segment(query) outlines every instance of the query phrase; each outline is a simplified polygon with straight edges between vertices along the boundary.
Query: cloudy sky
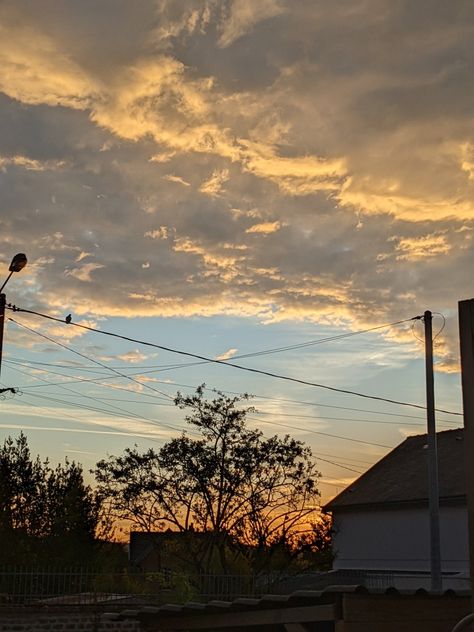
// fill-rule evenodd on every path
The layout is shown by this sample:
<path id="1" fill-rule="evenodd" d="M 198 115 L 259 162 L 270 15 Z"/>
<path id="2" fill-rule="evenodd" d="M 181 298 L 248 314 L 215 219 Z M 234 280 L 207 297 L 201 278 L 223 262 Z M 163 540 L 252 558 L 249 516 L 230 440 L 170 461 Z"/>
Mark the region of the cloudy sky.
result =
<path id="1" fill-rule="evenodd" d="M 133 3 L 120 0 L 4 0 L 0 7 L 0 257 L 3 276 L 14 252 L 27 252 L 29 265 L 8 283 L 7 300 L 17 305 L 98 328 L 211 357 L 231 357 L 303 343 L 413 317 L 428 309 L 444 315 L 447 324 L 436 340 L 438 404 L 460 410 L 456 301 L 473 295 L 474 164 L 473 103 L 474 8 L 471 2 L 384 0 L 137 0 Z M 211 387 L 257 394 L 254 420 L 266 432 L 292 432 L 338 466 L 320 461 L 327 496 L 410 433 L 423 431 L 423 412 L 278 381 L 218 365 L 176 366 L 190 360 L 136 343 L 121 342 L 24 314 L 10 314 L 17 322 L 7 322 L 1 384 L 21 387 L 23 395 L 2 401 L 2 437 L 25 428 L 34 450 L 58 460 L 69 454 L 89 467 L 108 452 L 116 453 L 135 440 L 143 448 L 177 433 L 184 422 L 169 400 L 178 387 L 187 392 L 204 381 Z M 346 339 L 240 360 L 241 364 L 329 385 L 424 404 L 422 326 L 419 322 Z M 439 427 L 455 427 L 456 417 L 440 416 Z M 444 319 L 436 314 L 434 328 L 438 332 Z"/>

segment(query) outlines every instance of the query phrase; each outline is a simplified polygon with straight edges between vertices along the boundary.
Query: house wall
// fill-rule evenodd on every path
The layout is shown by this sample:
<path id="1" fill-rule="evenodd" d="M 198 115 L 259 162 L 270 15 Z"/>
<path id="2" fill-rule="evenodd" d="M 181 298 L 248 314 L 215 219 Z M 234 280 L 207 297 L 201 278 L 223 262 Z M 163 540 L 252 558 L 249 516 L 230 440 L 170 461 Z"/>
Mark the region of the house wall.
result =
<path id="1" fill-rule="evenodd" d="M 335 628 L 336 632 L 451 632 L 456 624 L 471 611 L 470 598 L 457 596 L 435 596 L 371 595 L 345 594 L 343 601 L 343 618 L 337 622 Z"/>
<path id="2" fill-rule="evenodd" d="M 335 527 L 334 546 L 336 557 L 333 565 L 333 569 L 358 569 L 410 571 L 430 571 L 429 553 L 430 549 L 428 508 L 400 508 L 377 510 L 344 511 L 338 510 L 333 513 Z M 441 551 L 443 571 L 469 572 L 467 512 L 466 506 L 445 506 L 440 508 Z"/>

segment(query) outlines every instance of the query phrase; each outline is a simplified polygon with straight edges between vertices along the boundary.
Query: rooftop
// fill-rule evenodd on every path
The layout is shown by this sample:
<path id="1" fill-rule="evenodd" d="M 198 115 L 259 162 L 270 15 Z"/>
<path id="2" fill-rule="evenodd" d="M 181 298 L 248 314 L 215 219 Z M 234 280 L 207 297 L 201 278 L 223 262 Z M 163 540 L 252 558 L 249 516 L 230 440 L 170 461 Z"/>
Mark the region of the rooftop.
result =
<path id="1" fill-rule="evenodd" d="M 428 474 L 426 454 L 427 435 L 423 434 L 409 437 L 374 465 L 326 505 L 323 510 L 330 511 L 341 508 L 405 503 L 428 502 Z M 464 453 L 463 428 L 437 432 L 437 442 L 440 503 L 464 500 L 466 495 L 464 473 Z"/>

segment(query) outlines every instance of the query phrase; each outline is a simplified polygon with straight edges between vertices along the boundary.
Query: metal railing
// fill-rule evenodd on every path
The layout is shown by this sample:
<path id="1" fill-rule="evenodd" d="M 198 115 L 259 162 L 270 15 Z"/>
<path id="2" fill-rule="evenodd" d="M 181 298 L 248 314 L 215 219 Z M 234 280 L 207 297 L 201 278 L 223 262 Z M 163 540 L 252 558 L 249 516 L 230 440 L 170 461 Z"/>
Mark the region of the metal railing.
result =
<path id="1" fill-rule="evenodd" d="M 18 567 L 0 567 L 0 606 L 22 605 L 26 606 L 35 605 L 70 605 L 143 604 L 158 604 L 172 601 L 179 602 L 192 600 L 205 601 L 213 599 L 231 600 L 243 596 L 255 596 L 264 594 L 270 590 L 270 579 L 256 577 L 252 575 L 223 575 L 179 573 L 169 571 L 151 572 L 142 572 L 124 571 L 113 573 L 104 573 L 93 569 L 75 568 L 43 568 L 20 566 Z"/>

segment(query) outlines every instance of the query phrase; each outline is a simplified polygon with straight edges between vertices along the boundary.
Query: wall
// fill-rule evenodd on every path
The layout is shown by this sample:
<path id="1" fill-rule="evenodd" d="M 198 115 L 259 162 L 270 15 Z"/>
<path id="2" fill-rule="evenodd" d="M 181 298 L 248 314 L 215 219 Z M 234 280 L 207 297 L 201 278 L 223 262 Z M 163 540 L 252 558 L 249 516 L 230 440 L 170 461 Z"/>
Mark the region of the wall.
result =
<path id="1" fill-rule="evenodd" d="M 19 611 L 18 613 L 0 613 L 0 632 L 49 632 L 53 630 L 59 632 L 140 632 L 139 622 L 130 620 L 120 621 L 109 620 L 106 615 L 83 613 L 41 613 Z"/>
<path id="2" fill-rule="evenodd" d="M 334 511 L 335 530 L 334 543 L 336 557 L 333 569 L 359 569 L 411 571 L 416 570 L 429 571 L 429 516 L 427 508 L 394 509 L 355 511 Z M 469 572 L 467 513 L 466 506 L 445 506 L 440 508 L 440 518 L 442 571 Z"/>
<path id="3" fill-rule="evenodd" d="M 335 628 L 336 632 L 452 632 L 454 626 L 471 611 L 469 597 L 451 597 L 387 595 L 369 595 L 345 594 L 343 601 L 343 619 L 337 622 Z"/>

